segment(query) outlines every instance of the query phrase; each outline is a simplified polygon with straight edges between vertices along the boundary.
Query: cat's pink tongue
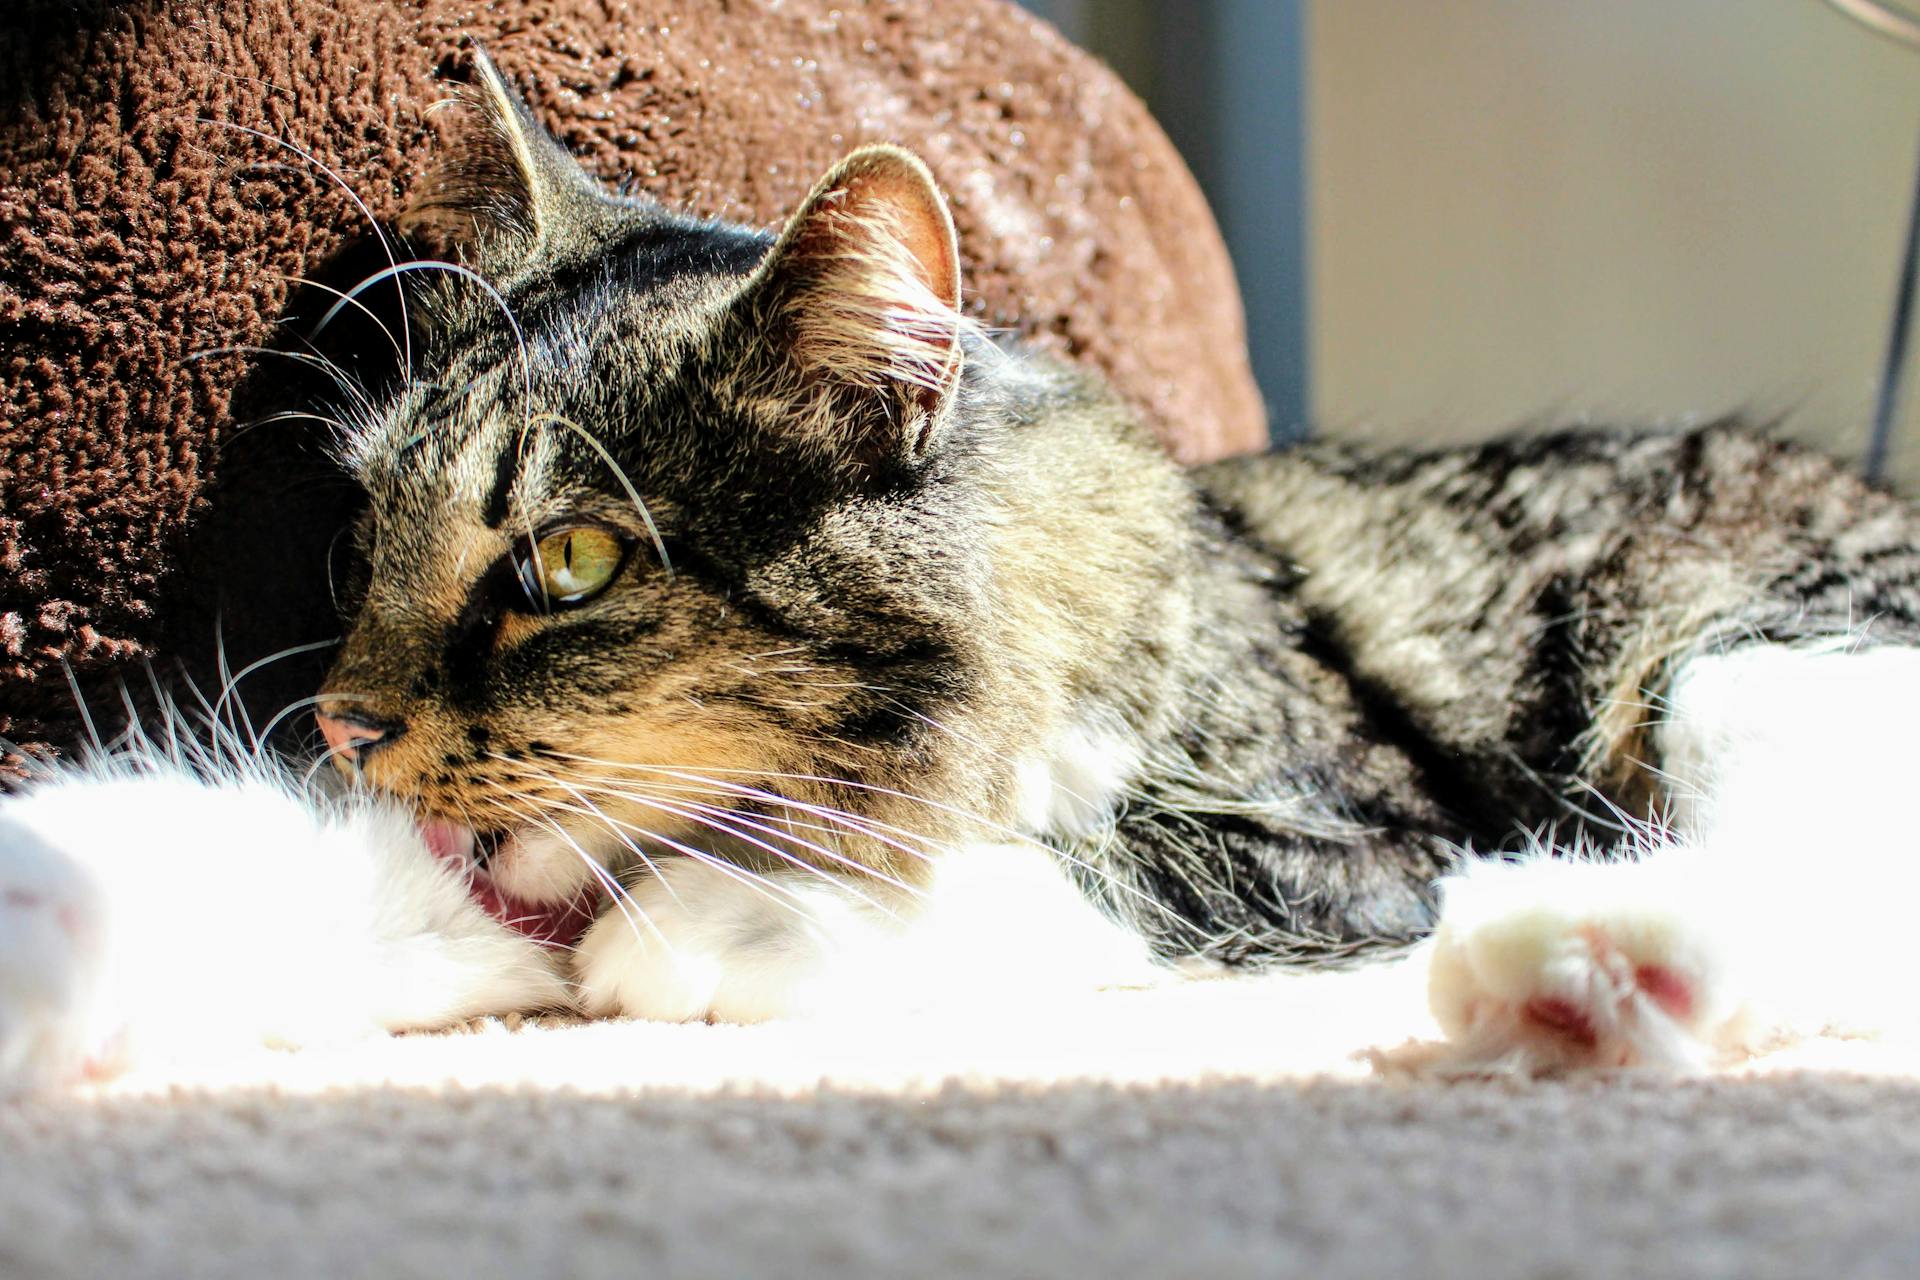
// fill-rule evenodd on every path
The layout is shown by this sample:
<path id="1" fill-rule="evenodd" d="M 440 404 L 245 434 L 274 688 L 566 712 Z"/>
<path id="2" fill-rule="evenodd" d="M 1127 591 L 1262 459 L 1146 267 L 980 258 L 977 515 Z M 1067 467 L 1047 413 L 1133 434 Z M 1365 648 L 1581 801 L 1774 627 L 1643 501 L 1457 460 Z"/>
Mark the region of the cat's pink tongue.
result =
<path id="1" fill-rule="evenodd" d="M 475 902 L 501 923 L 542 945 L 566 948 L 576 946 L 598 915 L 599 899 L 596 893 L 588 891 L 568 902 L 535 905 L 503 894 L 484 871 L 475 871 L 469 891 Z"/>
<path id="2" fill-rule="evenodd" d="M 599 903 L 596 892 L 586 892 L 572 901 L 550 904 L 534 904 L 512 897 L 499 890 L 485 870 L 474 865 L 475 832 L 463 824 L 442 820 L 421 822 L 418 832 L 434 856 L 454 863 L 468 873 L 472 899 L 502 924 L 543 945 L 570 947 L 576 944 L 596 917 Z"/>
<path id="3" fill-rule="evenodd" d="M 476 841 L 474 831 L 465 825 L 443 820 L 434 820 L 419 824 L 420 834 L 430 851 L 437 857 L 464 866 L 471 863 Z"/>

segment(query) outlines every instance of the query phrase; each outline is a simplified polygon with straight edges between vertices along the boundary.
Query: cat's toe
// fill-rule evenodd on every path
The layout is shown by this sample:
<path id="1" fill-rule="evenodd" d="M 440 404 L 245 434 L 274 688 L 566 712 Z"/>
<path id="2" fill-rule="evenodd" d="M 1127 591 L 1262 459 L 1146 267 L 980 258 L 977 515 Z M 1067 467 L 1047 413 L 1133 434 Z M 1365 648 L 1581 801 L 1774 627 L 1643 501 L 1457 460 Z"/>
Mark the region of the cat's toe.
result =
<path id="1" fill-rule="evenodd" d="M 859 940 L 874 936 L 875 925 L 850 896 L 819 875 L 754 875 L 689 858 L 670 860 L 655 874 L 641 880 L 586 933 L 574 957 L 579 1002 L 585 1013 L 677 1022 L 701 1020 L 741 1023 L 830 1012 L 854 1004 L 868 988 Z"/>
<path id="2" fill-rule="evenodd" d="M 0 1097 L 56 1086 L 90 1075 L 110 1074 L 115 1069 L 117 1036 L 103 1015 L 99 989 L 104 960 L 104 913 L 100 895 L 83 871 L 25 827 L 0 817 Z"/>
<path id="3" fill-rule="evenodd" d="M 1430 960 L 1429 1000 L 1459 1067 L 1522 1070 L 1638 1066 L 1692 1071 L 1738 1048 L 1743 1037 L 1742 1011 L 1731 987 L 1727 956 L 1706 927 L 1656 897 L 1638 900 L 1614 892 L 1606 865 L 1537 862 L 1483 867 L 1450 881 Z"/>
<path id="4" fill-rule="evenodd" d="M 631 1016 L 653 1021 L 680 1022 L 710 1018 L 724 974 L 724 960 L 694 938 L 671 939 L 651 921 L 644 922 L 615 911 L 600 920 L 583 941 L 575 957 L 578 1001 L 584 1012 L 594 1016 Z"/>

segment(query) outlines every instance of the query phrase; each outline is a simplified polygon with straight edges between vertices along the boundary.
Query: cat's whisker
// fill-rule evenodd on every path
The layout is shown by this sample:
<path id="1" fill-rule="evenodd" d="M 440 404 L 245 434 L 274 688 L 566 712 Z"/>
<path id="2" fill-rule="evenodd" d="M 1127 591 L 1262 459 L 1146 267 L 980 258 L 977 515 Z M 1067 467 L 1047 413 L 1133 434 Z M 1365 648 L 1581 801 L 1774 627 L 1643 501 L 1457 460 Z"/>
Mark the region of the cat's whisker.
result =
<path id="1" fill-rule="evenodd" d="M 351 376 L 335 362 L 320 355 L 255 344 L 228 344 L 220 346 L 199 349 L 182 358 L 185 364 L 223 355 L 271 356 L 295 361 L 324 373 L 340 391 L 354 401 L 354 407 L 371 418 L 377 416 L 377 411 L 366 393 Z"/>
<path id="2" fill-rule="evenodd" d="M 271 717 L 258 736 L 263 741 L 270 741 L 274 730 L 289 716 L 304 709 L 316 706 L 323 701 L 370 701 L 370 695 L 346 691 L 330 691 L 290 701 Z"/>
<path id="3" fill-rule="evenodd" d="M 343 438 L 354 430 L 347 422 L 339 418 L 308 410 L 284 410 L 271 413 L 237 424 L 227 438 L 228 444 L 260 428 L 279 422 L 305 420 L 312 421 L 333 428 L 337 438 Z"/>
<path id="4" fill-rule="evenodd" d="M 307 277 L 296 275 L 282 275 L 283 280 L 323 291 L 343 301 L 348 301 L 371 322 L 377 326 L 388 339 L 396 357 L 400 362 L 404 379 L 410 383 L 414 377 L 410 356 L 385 322 L 360 299 L 323 282 Z M 308 335 L 309 341 L 317 335 L 317 330 Z"/>
<path id="5" fill-rule="evenodd" d="M 640 846 L 622 836 L 616 821 L 602 811 L 581 789 L 558 777 L 549 775 L 545 780 L 564 789 L 579 802 L 587 807 L 616 837 L 621 838 L 631 852 L 658 878 L 660 869 Z M 663 886 L 671 897 L 678 901 L 670 883 L 662 878 Z M 575 844 L 583 858 L 589 856 Z"/>
<path id="6" fill-rule="evenodd" d="M 283 659 L 323 650 L 339 644 L 341 637 L 336 637 L 289 647 L 255 660 L 230 677 L 223 679 L 223 688 L 214 705 L 213 714 L 217 720 L 239 689 L 240 682 L 263 668 Z M 265 734 L 250 734 L 257 747 Z M 277 724 L 281 716 L 277 715 L 270 724 Z"/>
<path id="7" fill-rule="evenodd" d="M 103 743 L 84 694 L 69 660 L 63 652 L 59 659 L 59 664 L 82 721 L 83 727 L 95 755 L 105 755 Z"/>
<path id="8" fill-rule="evenodd" d="M 167 743 L 166 758 L 177 767 L 184 765 L 179 727 L 180 718 L 171 699 L 163 688 L 150 656 L 142 659 L 142 666 L 166 731 Z"/>
<path id="9" fill-rule="evenodd" d="M 577 856 L 593 881 L 601 887 L 630 930 L 638 937 L 643 928 L 666 946 L 666 939 L 651 918 L 620 882 L 595 858 L 586 851 L 558 820 L 542 811 L 539 801 L 528 797 L 519 798 L 525 803 L 516 803 L 501 797 L 485 797 L 482 802 L 490 812 L 503 816 L 512 828 L 537 827 L 550 833 Z"/>
<path id="10" fill-rule="evenodd" d="M 336 747 L 329 743 L 304 770 L 301 779 L 303 788 L 308 789 L 312 788 L 321 769 L 335 764 L 335 761 L 342 758 L 347 759 L 352 767 L 352 780 L 357 786 L 361 780 L 361 762 L 357 756 L 345 754 L 353 748 L 346 746 Z"/>
<path id="11" fill-rule="evenodd" d="M 527 547 L 538 552 L 533 511 L 524 491 L 525 487 L 526 458 L 529 442 L 533 438 L 534 424 L 530 402 L 516 437 L 513 471 L 517 479 L 514 489 Z M 540 593 L 540 605 L 543 610 L 550 607 L 545 573 L 535 574 L 535 581 Z"/>
<path id="12" fill-rule="evenodd" d="M 758 661 L 790 654 L 806 652 L 808 646 L 800 645 L 791 645 L 759 653 L 744 655 L 745 659 L 749 661 Z"/>
<path id="13" fill-rule="evenodd" d="M 717 768 L 706 771 L 711 774 L 733 774 L 779 781 L 799 781 L 872 793 L 911 802 L 974 824 L 1008 842 L 1032 848 L 1078 868 L 1152 910 L 1173 917 L 1172 910 L 1136 886 L 1116 877 L 1111 871 L 1062 848 L 1038 840 L 1024 832 L 954 806 L 892 788 L 817 775 L 762 770 Z M 637 772 L 654 772 L 809 813 L 825 820 L 844 824 L 848 830 L 888 843 L 890 837 L 918 838 L 918 834 L 884 822 L 824 806 L 808 804 L 774 792 L 662 766 L 611 761 L 551 750 L 547 756 Z M 923 861 L 935 855 L 903 843 L 891 842 L 891 846 Z"/>
<path id="14" fill-rule="evenodd" d="M 600 440 L 578 424 L 558 414 L 543 412 L 534 416 L 528 423 L 529 427 L 550 422 L 570 430 L 593 450 L 618 480 L 640 517 L 652 541 L 662 567 L 670 579 L 675 575 L 663 538 L 651 513 L 630 477 Z"/>
<path id="15" fill-rule="evenodd" d="M 393 262 L 354 285 L 333 304 L 310 332 L 316 338 L 339 313 L 342 309 L 367 289 L 389 277 L 398 282 L 403 275 L 418 271 L 440 271 L 477 285 L 498 307 L 516 342 L 521 367 L 524 402 L 530 412 L 533 401 L 532 366 L 525 332 L 506 299 L 496 286 L 477 271 L 462 264 L 439 259 L 417 259 L 404 262 Z"/>
<path id="16" fill-rule="evenodd" d="M 675 770 L 663 770 L 696 790 L 720 790 L 790 810 L 800 811 L 834 824 L 840 830 L 881 843 L 917 860 L 930 862 L 945 850 L 930 851 L 908 842 L 926 839 L 923 835 L 882 821 L 815 804 L 811 804 L 759 788 L 753 788 Z M 1071 851 L 1042 842 L 1007 828 L 1000 828 L 1003 838 L 1077 869 L 1149 911 L 1173 921 L 1178 915 L 1153 895 L 1102 866 Z M 959 810 L 952 811 L 988 827 L 995 825 Z M 912 801 L 920 798 L 904 793 L 894 793 Z"/>
<path id="17" fill-rule="evenodd" d="M 919 834 L 826 806 L 813 804 L 766 790 L 674 770 L 663 770 L 667 775 L 684 783 L 688 789 L 698 794 L 719 791 L 807 813 L 838 824 L 841 829 L 882 841 L 899 851 L 924 862 L 935 855 L 890 837 L 923 838 Z"/>
<path id="18" fill-rule="evenodd" d="M 905 882 L 820 844 L 781 832 L 735 812 L 698 804 L 684 804 L 631 788 L 614 790 L 596 786 L 599 793 L 634 802 L 728 835 L 841 887 L 877 909 L 891 913 L 888 908 L 854 889 L 844 880 L 729 823 L 728 819 L 780 839 L 785 839 L 856 872 L 914 895 L 921 892 Z M 584 788 L 549 773 L 546 780 L 567 790 L 611 826 L 624 826 L 623 820 L 611 817 L 586 795 Z M 636 845 L 631 848 L 657 877 L 659 870 Z M 662 881 L 671 894 L 670 881 Z"/>
<path id="19" fill-rule="evenodd" d="M 324 561 L 329 598 L 337 616 L 348 616 L 342 605 L 334 571 L 335 557 L 340 539 L 352 532 L 353 527 L 351 523 L 339 527 L 330 539 Z"/>
<path id="20" fill-rule="evenodd" d="M 531 811 L 502 800 L 492 799 L 487 802 L 497 811 L 523 822 L 533 823 L 552 833 L 577 855 L 592 877 L 606 892 L 615 909 L 619 911 L 629 928 L 637 938 L 643 928 L 672 953 L 673 947 L 658 926 L 625 886 L 595 858 L 586 851 L 558 820 L 536 810 Z"/>
<path id="21" fill-rule="evenodd" d="M 808 804 L 758 789 L 748 789 L 750 795 L 761 802 L 807 813 L 855 834 L 879 841 L 920 860 L 930 861 L 946 850 L 940 847 L 931 852 L 904 842 L 927 838 L 919 833 L 879 820 L 824 806 Z M 1115 875 L 1108 869 L 1063 847 L 1050 844 L 1009 828 L 1002 827 L 959 810 L 954 810 L 964 817 L 996 831 L 998 838 L 1082 871 L 1152 911 L 1172 919 L 1177 917 L 1169 907 L 1137 886 Z"/>
<path id="22" fill-rule="evenodd" d="M 754 821 L 733 811 L 699 804 L 685 806 L 639 792 L 612 792 L 669 815 L 679 817 L 755 847 L 793 866 L 840 888 L 876 909 L 892 914 L 891 909 L 854 888 L 845 874 L 837 875 L 750 834 L 743 827 L 789 841 L 847 868 L 860 876 L 874 879 L 914 896 L 922 896 L 922 891 L 882 871 L 818 844 Z"/>
<path id="23" fill-rule="evenodd" d="M 799 895 L 794 891 L 752 871 L 662 833 L 625 819 L 610 819 L 623 831 L 654 842 L 703 864 L 753 889 L 769 900 L 811 921 L 814 917 L 800 905 Z M 546 801 L 547 806 L 584 814 L 591 811 Z"/>
<path id="24" fill-rule="evenodd" d="M 761 815 L 769 822 L 776 822 L 783 831 L 810 831 L 829 838 L 841 837 L 850 834 L 865 834 L 865 831 L 854 831 L 844 822 L 806 821 L 799 815 L 800 811 L 790 805 L 773 806 L 782 812 Z M 713 788 L 688 784 L 664 783 L 650 783 L 649 794 L 656 790 L 697 797 L 710 794 Z M 740 814 L 746 811 L 718 806 L 711 806 L 726 814 Z"/>
<path id="25" fill-rule="evenodd" d="M 196 705 L 196 721 L 211 739 L 206 753 L 217 763 L 224 755 L 235 761 L 250 760 L 258 757 L 257 745 L 251 747 L 237 729 L 214 716 L 212 705 L 196 682 L 183 678 L 182 683 Z M 225 656 L 224 633 L 216 632 L 216 650 L 217 672 L 228 671 Z M 171 716 L 185 717 L 176 700 L 161 694 L 161 702 Z"/>
<path id="26" fill-rule="evenodd" d="M 567 805 L 557 801 L 542 799 L 538 802 L 549 808 L 593 817 L 610 825 L 616 835 L 627 833 L 653 841 L 671 850 L 694 859 L 756 890 L 773 901 L 809 919 L 814 917 L 799 906 L 800 898 L 794 891 L 735 863 L 627 819 L 610 817 L 596 806 Z M 828 879 L 833 879 L 818 868 L 807 867 L 814 873 Z M 671 889 L 670 883 L 663 882 L 664 887 Z M 628 848 L 634 848 L 633 842 L 628 842 Z"/>
<path id="27" fill-rule="evenodd" d="M 397 257 L 391 240 L 368 204 L 341 175 L 308 151 L 287 139 L 234 122 L 195 117 L 195 123 L 231 129 L 286 149 L 329 180 L 353 203 L 365 219 L 390 267 L 397 267 Z M 405 343 L 403 362 L 407 378 L 411 382 L 413 367 L 411 325 L 407 318 L 408 306 L 404 287 L 396 274 L 395 287 L 400 306 Z M 324 322 L 313 331 L 316 336 Z"/>
<path id="28" fill-rule="evenodd" d="M 898 918 L 895 909 L 853 887 L 856 879 L 876 880 L 914 898 L 926 898 L 926 891 L 894 876 L 826 848 L 817 843 L 751 820 L 735 811 L 709 806 L 700 806 L 685 815 L 694 822 L 769 851 L 786 862 L 817 876 L 882 913 Z M 741 826 L 787 841 L 846 867 L 848 871 L 837 874 L 813 865 L 804 859 L 771 846 L 744 833 Z"/>
<path id="29" fill-rule="evenodd" d="M 652 807 L 756 848 L 860 901 L 873 909 L 898 919 L 897 913 L 890 907 L 858 889 L 847 875 L 831 872 L 751 835 L 724 819 L 719 811 L 702 812 L 654 803 Z M 893 885 L 917 897 L 921 892 L 893 878 L 852 860 L 840 858 L 850 867 L 862 875 Z M 710 857 L 720 857 L 708 851 Z"/>
<path id="30" fill-rule="evenodd" d="M 215 673 L 219 687 L 223 691 L 231 687 L 232 671 L 228 658 L 224 627 L 216 621 L 215 652 Z M 238 737 L 237 726 L 227 725 L 220 713 L 220 705 L 209 705 L 201 692 L 196 689 L 196 695 L 206 711 L 209 724 L 219 728 L 228 728 Z"/>

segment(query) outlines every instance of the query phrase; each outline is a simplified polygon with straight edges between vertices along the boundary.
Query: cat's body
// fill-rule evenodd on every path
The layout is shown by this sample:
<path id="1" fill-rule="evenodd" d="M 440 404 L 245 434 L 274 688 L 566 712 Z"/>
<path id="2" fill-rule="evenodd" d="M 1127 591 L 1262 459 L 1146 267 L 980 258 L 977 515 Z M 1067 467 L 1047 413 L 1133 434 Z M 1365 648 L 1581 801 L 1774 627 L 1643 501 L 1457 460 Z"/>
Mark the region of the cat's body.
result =
<path id="1" fill-rule="evenodd" d="M 1820 458 L 1730 426 L 1673 433 L 1573 432 L 1432 452 L 1370 453 L 1320 445 L 1212 466 L 1197 474 L 1203 544 L 1186 571 L 1198 609 L 1210 612 L 1188 644 L 1206 675 L 1179 698 L 1182 747 L 1220 805 L 1265 792 L 1287 799 L 1279 814 L 1200 818 L 1215 852 L 1238 862 L 1233 887 L 1185 911 L 1203 923 L 1201 950 L 1262 954 L 1254 939 L 1271 933 L 1273 953 L 1313 958 L 1317 934 L 1333 953 L 1427 933 L 1434 879 L 1449 865 L 1436 843 L 1511 849 L 1519 832 L 1555 827 L 1564 842 L 1595 835 L 1617 844 L 1620 818 L 1655 818 L 1670 801 L 1652 733 L 1663 717 L 1656 700 L 1688 661 L 1752 643 L 1788 644 L 1846 636 L 1862 647 L 1920 641 L 1920 528 L 1905 506 Z M 1151 784 L 1118 826 L 1131 861 L 1155 867 L 1146 851 L 1183 843 L 1152 811 L 1195 808 L 1180 788 L 1161 796 Z M 1160 872 L 1153 896 L 1167 902 L 1183 897 Z"/>
<path id="2" fill-rule="evenodd" d="M 1846 898 L 1805 889 L 1793 860 L 1805 841 L 1846 826 L 1848 859 L 1899 858 L 1898 754 L 1873 727 L 1920 711 L 1920 522 L 1828 461 L 1726 426 L 1673 435 L 1570 434 L 1440 453 L 1369 456 L 1318 447 L 1180 473 L 1123 404 L 1081 374 L 988 343 L 960 322 L 953 228 L 923 169 L 899 151 L 861 151 L 824 180 L 778 240 L 603 196 L 539 130 L 482 61 L 492 141 L 417 222 L 467 240 L 477 266 L 438 291 L 433 337 L 390 404 L 362 407 L 345 452 L 370 501 L 349 630 L 318 706 L 334 761 L 388 799 L 309 800 L 269 777 L 219 785 L 138 778 L 119 765 L 0 803 L 0 1082 L 64 1077 L 125 1030 L 129 1045 L 219 1018 L 223 948 L 166 940 L 210 892 L 280 902 L 297 926 L 243 929 L 249 973 L 289 973 L 288 997 L 226 1000 L 228 1024 L 297 1043 L 352 1026 L 412 1026 L 564 1002 L 594 1013 L 747 1019 L 960 995 L 1012 998 L 1037 980 L 1132 981 L 1159 969 L 1329 966 L 1401 952 L 1430 934 L 1434 1009 L 1464 1063 L 1692 1062 L 1751 1043 L 1777 990 L 1761 925 L 1797 912 L 1832 922 Z M 1441 887 L 1466 848 L 1509 849 L 1551 824 L 1558 840 L 1659 849 L 1641 862 L 1477 864 Z M 180 838 L 160 874 L 126 871 L 143 805 Z M 339 950 L 342 982 L 312 980 L 328 946 Z"/>

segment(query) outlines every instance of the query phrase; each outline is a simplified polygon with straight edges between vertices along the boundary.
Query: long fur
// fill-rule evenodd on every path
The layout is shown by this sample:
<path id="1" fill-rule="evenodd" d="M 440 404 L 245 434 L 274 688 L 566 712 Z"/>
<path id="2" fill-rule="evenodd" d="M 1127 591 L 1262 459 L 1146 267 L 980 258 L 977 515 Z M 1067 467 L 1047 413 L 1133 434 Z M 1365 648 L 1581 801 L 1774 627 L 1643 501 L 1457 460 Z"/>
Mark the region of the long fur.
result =
<path id="1" fill-rule="evenodd" d="M 1920 521 L 1828 460 L 1729 423 L 1678 433 L 1577 431 L 1461 449 L 1370 454 L 1324 445 L 1182 473 L 1131 408 L 1086 374 L 992 342 L 960 317 L 954 229 L 924 167 L 896 148 L 865 148 L 835 167 L 777 236 L 601 194 L 485 66 L 480 156 L 428 214 L 459 260 L 420 265 L 422 339 L 404 385 L 341 411 L 343 461 L 365 493 L 335 665 L 316 699 L 348 797 L 317 796 L 253 754 L 182 762 L 148 742 L 0 801 L 0 1081 L 34 1084 L 112 1060 L 115 1046 L 223 1029 L 285 1042 L 551 1004 L 651 1017 L 761 1019 L 1203 971 L 1300 971 L 1396 960 L 1425 973 L 1457 1066 L 1702 1065 L 1806 1020 L 1771 1010 L 1893 963 L 1899 741 L 1920 679 Z M 625 549 L 605 589 L 555 602 L 528 563 L 541 539 L 586 524 Z M 1780 964 L 1783 920 L 1805 935 L 1819 962 Z M 544 949 L 521 935 L 579 916 L 586 932 Z M 1905 1013 L 1876 982 L 1868 1021 Z"/>

